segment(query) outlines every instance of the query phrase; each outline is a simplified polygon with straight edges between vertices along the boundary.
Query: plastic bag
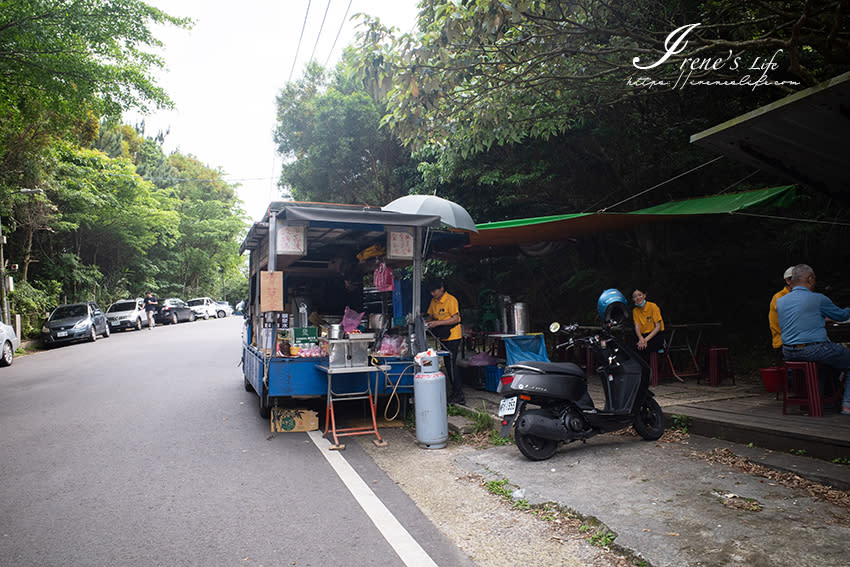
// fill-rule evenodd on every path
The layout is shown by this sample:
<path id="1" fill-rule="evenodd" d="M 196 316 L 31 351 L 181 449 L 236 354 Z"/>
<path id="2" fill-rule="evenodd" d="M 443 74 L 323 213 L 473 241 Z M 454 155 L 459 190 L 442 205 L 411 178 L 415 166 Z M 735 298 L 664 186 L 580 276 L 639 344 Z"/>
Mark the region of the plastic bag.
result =
<path id="1" fill-rule="evenodd" d="M 356 329 L 360 324 L 365 313 L 358 313 L 357 311 L 353 310 L 346 305 L 342 321 L 342 325 L 345 332 L 349 333 Z"/>
<path id="2" fill-rule="evenodd" d="M 394 286 L 393 271 L 382 262 L 374 272 L 374 284 L 378 292 L 393 291 Z"/>
<path id="3" fill-rule="evenodd" d="M 384 336 L 381 342 L 381 345 L 378 354 L 390 356 L 397 356 L 401 354 L 401 348 L 404 343 L 404 337 L 396 335 L 397 336 Z"/>

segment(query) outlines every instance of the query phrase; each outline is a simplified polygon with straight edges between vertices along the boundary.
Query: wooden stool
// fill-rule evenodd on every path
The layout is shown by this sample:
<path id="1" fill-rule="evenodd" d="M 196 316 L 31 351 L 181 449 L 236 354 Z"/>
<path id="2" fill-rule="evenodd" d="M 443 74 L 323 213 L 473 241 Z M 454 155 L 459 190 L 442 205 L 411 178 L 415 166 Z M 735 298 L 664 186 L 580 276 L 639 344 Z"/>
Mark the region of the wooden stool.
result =
<path id="1" fill-rule="evenodd" d="M 786 361 L 785 365 L 790 370 L 792 375 L 791 380 L 794 396 L 789 396 L 789 387 L 786 379 L 780 379 L 779 386 L 783 392 L 783 414 L 786 414 L 787 405 L 807 406 L 810 417 L 823 417 L 823 410 L 818 378 L 818 367 L 816 363 L 810 362 L 792 362 Z M 804 388 L 806 395 L 801 395 Z M 804 374 L 801 379 L 798 373 Z M 805 387 L 797 388 L 798 384 Z"/>
<path id="2" fill-rule="evenodd" d="M 714 387 L 718 386 L 724 378 L 731 377 L 733 386 L 736 384 L 734 374 L 732 370 L 729 354 L 729 349 L 725 347 L 711 347 L 708 352 L 709 356 L 709 385 Z"/>

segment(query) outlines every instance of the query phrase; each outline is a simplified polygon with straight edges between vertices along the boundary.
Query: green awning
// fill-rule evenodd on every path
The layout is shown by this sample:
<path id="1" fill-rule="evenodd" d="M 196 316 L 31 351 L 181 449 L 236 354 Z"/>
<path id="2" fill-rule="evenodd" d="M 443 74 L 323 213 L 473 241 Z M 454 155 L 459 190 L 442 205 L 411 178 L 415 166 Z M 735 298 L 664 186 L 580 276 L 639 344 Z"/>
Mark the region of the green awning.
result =
<path id="1" fill-rule="evenodd" d="M 781 199 L 780 205 L 787 204 L 794 196 L 794 185 L 729 194 L 675 201 L 627 213 L 577 213 L 501 221 L 477 224 L 478 233 L 470 234 L 470 247 L 493 247 L 528 244 L 536 242 L 562 240 L 588 234 L 625 229 L 641 224 L 691 215 L 728 214 L 771 200 Z"/>

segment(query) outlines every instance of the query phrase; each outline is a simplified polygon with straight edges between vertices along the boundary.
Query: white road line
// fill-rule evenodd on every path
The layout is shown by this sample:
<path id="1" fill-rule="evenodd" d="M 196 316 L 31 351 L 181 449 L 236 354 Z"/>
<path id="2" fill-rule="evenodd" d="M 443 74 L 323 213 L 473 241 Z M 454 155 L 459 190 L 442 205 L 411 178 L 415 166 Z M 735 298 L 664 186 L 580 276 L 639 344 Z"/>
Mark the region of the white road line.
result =
<path id="1" fill-rule="evenodd" d="M 307 433 L 314 443 L 382 535 L 393 548 L 407 566 L 415 567 L 438 566 L 433 560 L 371 490 L 365 482 L 339 452 L 330 450 L 330 444 L 319 431 L 311 431 Z"/>

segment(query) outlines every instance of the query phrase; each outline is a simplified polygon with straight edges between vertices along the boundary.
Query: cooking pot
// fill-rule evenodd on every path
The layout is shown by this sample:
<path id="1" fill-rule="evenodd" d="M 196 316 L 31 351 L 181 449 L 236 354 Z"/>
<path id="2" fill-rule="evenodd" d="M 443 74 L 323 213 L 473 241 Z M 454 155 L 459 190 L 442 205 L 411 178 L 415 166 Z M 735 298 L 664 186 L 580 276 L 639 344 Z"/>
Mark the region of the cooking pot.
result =
<path id="1" fill-rule="evenodd" d="M 328 326 L 328 338 L 332 340 L 342 339 L 344 335 L 344 331 L 341 324 L 332 324 Z"/>
<path id="2" fill-rule="evenodd" d="M 369 328 L 375 330 L 384 329 L 386 326 L 386 316 L 379 313 L 369 314 Z"/>

